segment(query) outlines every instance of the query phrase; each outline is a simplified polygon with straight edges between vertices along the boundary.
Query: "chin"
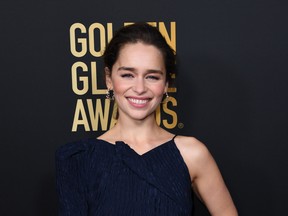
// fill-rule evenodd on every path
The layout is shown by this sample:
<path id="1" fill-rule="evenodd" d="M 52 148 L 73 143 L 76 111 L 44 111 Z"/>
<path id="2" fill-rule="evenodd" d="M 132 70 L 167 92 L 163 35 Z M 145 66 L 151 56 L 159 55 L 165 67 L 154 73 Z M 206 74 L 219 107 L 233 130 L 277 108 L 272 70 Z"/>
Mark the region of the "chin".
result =
<path id="1" fill-rule="evenodd" d="M 134 113 L 136 112 L 128 114 L 126 113 L 127 114 L 122 113 L 125 115 L 129 118 L 135 120 L 139 121 L 144 120 L 152 116 L 153 116 L 154 119 L 155 114 L 154 116 L 154 112 L 148 113 L 147 112 L 143 113 L 144 112 L 140 113 Z"/>

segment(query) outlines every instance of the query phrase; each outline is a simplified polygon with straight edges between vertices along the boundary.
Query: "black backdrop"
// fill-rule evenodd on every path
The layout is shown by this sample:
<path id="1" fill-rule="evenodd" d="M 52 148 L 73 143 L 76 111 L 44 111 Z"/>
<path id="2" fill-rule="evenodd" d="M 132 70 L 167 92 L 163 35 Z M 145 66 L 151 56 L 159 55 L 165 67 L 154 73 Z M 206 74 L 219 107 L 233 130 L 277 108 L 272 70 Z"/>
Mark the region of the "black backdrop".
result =
<path id="1" fill-rule="evenodd" d="M 85 77 L 91 82 L 91 62 L 97 62 L 98 89 L 102 89 L 101 82 L 101 58 L 93 56 L 89 51 L 81 57 L 75 57 L 70 49 L 71 35 L 68 30 L 74 23 L 81 23 L 88 32 L 76 31 L 77 39 L 82 38 L 89 40 L 89 27 L 95 23 L 102 24 L 93 30 L 94 51 L 101 50 L 100 33 L 103 25 L 106 43 L 109 22 L 115 30 L 126 22 L 144 21 L 155 22 L 159 27 L 162 22 L 170 37 L 176 36 L 175 46 L 179 59 L 179 71 L 174 89 L 170 94 L 172 99 L 162 111 L 160 124 L 165 127 L 163 120 L 168 124 L 168 129 L 175 133 L 195 136 L 206 144 L 216 159 L 241 215 L 285 215 L 287 211 L 287 167 L 288 109 L 287 94 L 288 90 L 287 59 L 287 3 L 273 0 L 211 1 L 207 0 L 182 2 L 169 0 L 123 1 L 59 1 L 29 0 L 23 1 L 0 1 L 1 77 L 0 81 L 1 99 L 0 215 L 23 216 L 49 216 L 57 214 L 54 168 L 54 150 L 64 143 L 88 137 L 96 137 L 102 133 L 106 119 L 93 130 L 89 120 L 87 100 L 91 100 L 94 107 L 104 106 L 104 95 L 93 93 L 90 86 L 87 93 L 80 95 L 73 91 L 71 68 L 74 63 L 79 61 L 88 65 L 88 73 L 83 72 L 78 68 L 77 79 Z M 77 109 L 88 115 L 89 132 L 80 121 L 84 117 L 79 114 L 77 130 L 72 132 L 73 119 Z M 200 203 L 196 202 L 196 215 L 208 215 L 205 209 Z M 77 51 L 83 49 L 79 40 L 76 46 Z M 75 104 L 79 101 L 83 103 L 83 109 Z M 173 22 L 176 27 L 174 35 L 172 28 Z M 78 79 L 79 89 L 84 87 Z"/>

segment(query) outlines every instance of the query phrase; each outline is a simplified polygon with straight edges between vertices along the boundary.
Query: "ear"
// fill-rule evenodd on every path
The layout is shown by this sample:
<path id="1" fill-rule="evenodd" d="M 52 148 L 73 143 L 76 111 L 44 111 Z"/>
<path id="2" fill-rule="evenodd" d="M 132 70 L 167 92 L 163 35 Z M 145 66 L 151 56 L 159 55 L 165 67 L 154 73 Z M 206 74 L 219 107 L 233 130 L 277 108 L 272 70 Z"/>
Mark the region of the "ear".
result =
<path id="1" fill-rule="evenodd" d="M 111 77 L 111 72 L 109 68 L 107 67 L 104 68 L 105 72 L 105 76 L 106 86 L 108 89 L 113 89 L 113 87 Z"/>
<path id="2" fill-rule="evenodd" d="M 168 80 L 167 82 L 166 80 L 165 90 L 164 88 L 164 93 L 167 93 L 169 86 Z"/>

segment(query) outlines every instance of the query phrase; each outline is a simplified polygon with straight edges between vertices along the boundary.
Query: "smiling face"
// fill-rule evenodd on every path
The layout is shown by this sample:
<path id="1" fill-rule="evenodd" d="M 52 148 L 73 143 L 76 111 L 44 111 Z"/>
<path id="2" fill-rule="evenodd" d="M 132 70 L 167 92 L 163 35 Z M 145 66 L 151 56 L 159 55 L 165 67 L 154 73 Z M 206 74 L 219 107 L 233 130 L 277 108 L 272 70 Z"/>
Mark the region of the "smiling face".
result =
<path id="1" fill-rule="evenodd" d="M 112 68 L 112 72 L 106 67 L 106 83 L 108 88 L 114 90 L 114 95 L 118 106 L 119 118 L 127 117 L 136 120 L 142 120 L 148 117 L 154 117 L 154 112 L 162 100 L 163 94 L 167 91 L 168 85 L 166 81 L 166 71 L 162 53 L 153 45 L 148 45 L 138 42 L 139 43 L 128 44 L 124 45 L 120 51 L 118 58 Z"/>

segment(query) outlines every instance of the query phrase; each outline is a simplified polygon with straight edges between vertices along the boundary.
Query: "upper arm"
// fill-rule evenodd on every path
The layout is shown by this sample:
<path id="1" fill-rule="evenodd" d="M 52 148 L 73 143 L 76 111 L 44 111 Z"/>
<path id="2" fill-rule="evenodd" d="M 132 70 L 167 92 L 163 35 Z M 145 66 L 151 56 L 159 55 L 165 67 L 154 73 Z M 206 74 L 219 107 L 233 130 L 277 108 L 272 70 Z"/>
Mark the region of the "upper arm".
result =
<path id="1" fill-rule="evenodd" d="M 192 181 L 192 185 L 195 192 L 198 196 L 204 203 L 208 209 L 211 215 L 226 215 L 232 216 L 237 215 L 237 212 L 231 197 L 216 163 L 212 156 L 204 144 L 203 144 L 194 138 L 182 138 L 182 142 L 180 138 L 178 146 L 186 164 L 189 170 Z"/>

